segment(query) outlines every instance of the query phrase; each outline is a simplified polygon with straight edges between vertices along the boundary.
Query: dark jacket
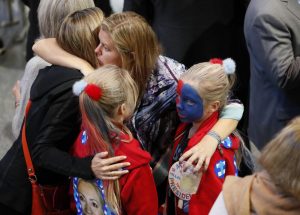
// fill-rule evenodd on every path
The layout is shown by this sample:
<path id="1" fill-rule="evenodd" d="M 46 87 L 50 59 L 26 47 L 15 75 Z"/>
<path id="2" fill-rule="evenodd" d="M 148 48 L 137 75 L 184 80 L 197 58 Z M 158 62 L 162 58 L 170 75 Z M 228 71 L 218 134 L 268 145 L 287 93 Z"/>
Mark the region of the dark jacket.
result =
<path id="1" fill-rule="evenodd" d="M 252 0 L 247 11 L 245 21 L 245 35 L 250 56 L 251 64 L 250 97 L 249 130 L 249 137 L 260 150 L 280 130 L 287 124 L 289 120 L 300 114 L 300 33 L 300 5 L 297 0 Z"/>
<path id="2" fill-rule="evenodd" d="M 73 157 L 67 153 L 74 142 L 79 132 L 81 124 L 78 97 L 73 95 L 72 90 L 72 84 L 83 77 L 79 71 L 56 66 L 51 66 L 41 70 L 31 89 L 31 93 L 30 97 L 32 102 L 28 115 L 26 123 L 26 132 L 28 145 L 37 175 L 38 182 L 42 184 L 58 184 L 68 180 L 68 176 L 77 176 L 88 179 L 94 178 L 91 169 L 91 157 L 81 159 Z M 30 211 L 31 203 L 31 186 L 27 176 L 26 167 L 21 142 L 21 134 L 4 157 L 0 162 L 0 203 L 12 208 L 17 211 L 24 213 Z"/>

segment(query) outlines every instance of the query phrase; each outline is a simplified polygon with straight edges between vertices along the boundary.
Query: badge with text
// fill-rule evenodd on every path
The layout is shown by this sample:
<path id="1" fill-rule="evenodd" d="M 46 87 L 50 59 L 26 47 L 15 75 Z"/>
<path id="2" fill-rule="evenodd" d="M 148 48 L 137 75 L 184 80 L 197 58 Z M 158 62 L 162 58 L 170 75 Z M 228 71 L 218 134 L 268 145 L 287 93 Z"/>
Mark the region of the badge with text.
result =
<path id="1" fill-rule="evenodd" d="M 200 172 L 193 173 L 193 167 L 189 167 L 187 170 L 183 171 L 184 163 L 186 162 L 182 162 L 176 161 L 172 166 L 169 171 L 168 179 L 170 188 L 177 197 L 183 200 L 187 200 L 188 202 L 191 198 L 191 195 L 196 193 L 201 179 L 202 173 Z"/>

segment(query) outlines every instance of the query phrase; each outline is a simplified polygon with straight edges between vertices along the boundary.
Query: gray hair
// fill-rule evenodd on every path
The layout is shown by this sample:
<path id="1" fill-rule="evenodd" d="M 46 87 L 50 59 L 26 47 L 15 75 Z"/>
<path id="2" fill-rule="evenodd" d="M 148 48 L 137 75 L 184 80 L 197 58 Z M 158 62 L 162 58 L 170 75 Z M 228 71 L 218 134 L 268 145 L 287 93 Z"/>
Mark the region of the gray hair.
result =
<path id="1" fill-rule="evenodd" d="M 44 38 L 57 37 L 59 30 L 60 27 L 65 17 L 69 14 L 78 10 L 81 10 L 87 8 L 93 7 L 95 6 L 93 0 L 41 0 L 39 5 L 38 12 L 39 27 L 41 35 Z"/>

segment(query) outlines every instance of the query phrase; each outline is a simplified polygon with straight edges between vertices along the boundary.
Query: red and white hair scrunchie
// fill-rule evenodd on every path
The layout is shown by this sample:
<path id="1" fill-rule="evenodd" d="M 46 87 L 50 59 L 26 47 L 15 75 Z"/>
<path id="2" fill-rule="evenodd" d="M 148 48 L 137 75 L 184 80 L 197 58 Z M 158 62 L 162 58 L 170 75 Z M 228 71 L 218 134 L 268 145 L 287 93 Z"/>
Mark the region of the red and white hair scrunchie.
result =
<path id="1" fill-rule="evenodd" d="M 218 64 L 222 65 L 226 74 L 234 74 L 236 69 L 236 65 L 235 61 L 231 58 L 227 58 L 223 60 L 219 58 L 214 58 L 209 61 L 212 64 Z"/>
<path id="2" fill-rule="evenodd" d="M 80 96 L 79 95 L 83 92 L 85 92 L 92 100 L 99 101 L 102 95 L 102 89 L 98 86 L 95 84 L 88 84 L 85 80 L 81 80 L 76 82 L 75 82 L 73 86 L 73 91 L 74 95 Z"/>

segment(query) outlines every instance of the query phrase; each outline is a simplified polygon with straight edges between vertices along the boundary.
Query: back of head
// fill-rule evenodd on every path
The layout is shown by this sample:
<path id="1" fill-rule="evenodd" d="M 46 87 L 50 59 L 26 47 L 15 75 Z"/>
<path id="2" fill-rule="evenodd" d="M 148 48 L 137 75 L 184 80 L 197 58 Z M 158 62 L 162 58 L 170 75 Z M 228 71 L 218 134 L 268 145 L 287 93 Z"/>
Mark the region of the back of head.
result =
<path id="1" fill-rule="evenodd" d="M 39 5 L 38 12 L 39 27 L 40 31 L 42 37 L 46 38 L 57 37 L 59 30 L 60 27 L 65 17 L 69 14 L 75 11 L 80 10 L 87 8 L 93 7 L 95 6 L 93 0 L 41 0 Z"/>
<path id="2" fill-rule="evenodd" d="M 116 134 L 120 133 L 123 123 L 115 120 L 118 116 L 118 110 L 124 103 L 126 106 L 126 112 L 128 116 L 132 115 L 136 105 L 138 93 L 137 87 L 127 70 L 122 69 L 114 65 L 106 65 L 101 67 L 94 72 L 88 75 L 81 81 L 75 84 L 73 88 L 75 94 L 80 96 L 80 105 L 82 116 L 82 122 L 88 133 L 89 137 L 88 142 L 91 149 L 89 149 L 90 153 L 93 154 L 98 151 L 108 150 L 112 156 L 113 152 L 111 145 L 112 140 L 110 136 L 110 131 Z"/>
<path id="3" fill-rule="evenodd" d="M 300 144 L 300 117 L 298 117 L 293 120 L 284 128 L 277 134 L 275 138 L 268 143 L 264 148 L 259 159 L 259 161 L 262 166 L 269 174 L 274 182 L 282 188 L 287 193 L 291 194 L 299 200 L 300 200 L 300 158 L 299 154 Z"/>
<path id="4" fill-rule="evenodd" d="M 158 57 L 160 53 L 160 47 L 156 36 L 150 25 L 146 22 L 144 18 L 133 12 L 124 12 L 113 14 L 106 19 L 105 19 L 101 26 L 101 30 L 107 32 L 111 37 L 116 48 L 120 54 L 122 59 L 122 67 L 128 70 L 131 74 L 131 75 L 137 83 L 141 94 L 143 94 L 148 78 L 155 67 Z"/>
<path id="5" fill-rule="evenodd" d="M 58 44 L 65 50 L 70 53 L 88 61 L 94 68 L 98 67 L 98 61 L 96 56 L 94 50 L 97 45 L 99 41 L 98 36 L 99 29 L 102 22 L 104 18 L 104 14 L 99 8 L 93 7 L 74 12 L 66 17 L 63 22 L 59 31 L 57 39 Z"/>
<path id="6" fill-rule="evenodd" d="M 234 83 L 235 79 L 235 75 L 234 73 L 235 69 L 235 65 L 234 61 L 228 58 L 223 61 L 218 59 L 218 63 L 214 63 L 215 58 L 208 62 L 200 63 L 195 65 L 190 68 L 184 73 L 181 75 L 180 79 L 185 82 L 185 81 L 189 83 L 196 89 L 203 100 L 204 104 L 216 101 L 220 101 L 220 109 L 225 105 L 229 95 L 229 92 Z M 230 61 L 230 64 L 233 64 L 230 73 L 226 68 L 226 61 Z"/>
<path id="7" fill-rule="evenodd" d="M 92 102 L 95 106 L 99 106 L 103 111 L 104 117 L 113 119 L 114 115 L 114 110 L 119 106 L 125 102 L 130 109 L 129 112 L 132 114 L 134 111 L 136 105 L 138 93 L 137 88 L 135 82 L 130 75 L 127 70 L 118 67 L 114 65 L 106 65 L 99 68 L 94 72 L 85 77 L 84 80 L 89 84 L 94 84 L 101 88 L 102 94 L 101 98 L 96 103 L 92 100 L 84 93 L 82 94 L 83 100 L 87 101 L 88 103 Z"/>

